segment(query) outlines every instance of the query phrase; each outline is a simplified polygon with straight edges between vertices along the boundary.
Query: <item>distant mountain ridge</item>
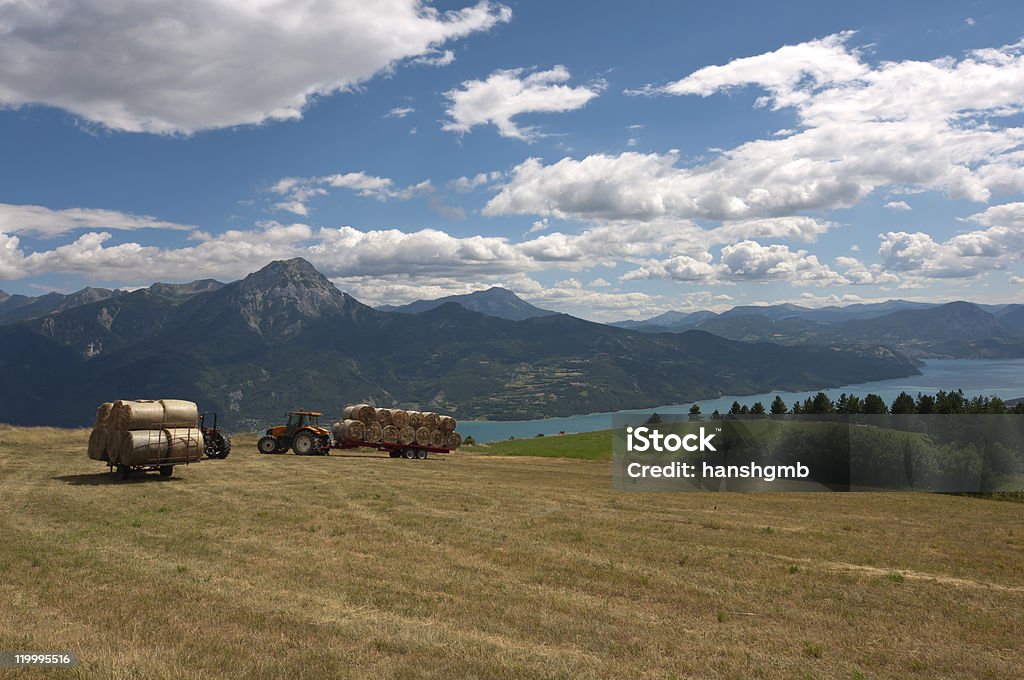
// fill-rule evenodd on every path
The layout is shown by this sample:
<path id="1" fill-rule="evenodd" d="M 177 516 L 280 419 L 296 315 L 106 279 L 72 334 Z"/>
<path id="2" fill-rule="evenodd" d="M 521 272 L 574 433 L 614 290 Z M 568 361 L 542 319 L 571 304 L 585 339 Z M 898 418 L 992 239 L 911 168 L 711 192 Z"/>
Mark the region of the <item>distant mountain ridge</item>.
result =
<path id="1" fill-rule="evenodd" d="M 917 303 L 899 300 L 885 302 L 813 309 L 792 305 L 757 306 L 739 306 L 719 314 L 697 312 L 690 314 L 662 315 L 629 327 L 647 333 L 672 332 L 700 329 L 731 339 L 752 342 L 766 341 L 784 344 L 836 344 L 877 343 L 889 346 L 909 356 L 924 358 L 1009 358 L 1024 357 L 1024 305 L 982 305 L 960 301 L 941 304 Z M 674 323 L 664 324 L 665 318 L 674 319 Z"/>
<path id="2" fill-rule="evenodd" d="M 556 314 L 554 312 L 537 307 L 523 300 L 511 291 L 500 287 L 493 287 L 488 289 L 463 295 L 452 295 L 433 300 L 418 300 L 401 306 L 382 305 L 377 308 L 382 311 L 412 314 L 424 312 L 448 303 L 455 303 L 469 310 L 496 317 L 516 321 L 541 316 Z"/>
<path id="3" fill-rule="evenodd" d="M 513 321 L 472 311 L 452 301 L 418 314 L 385 312 L 368 307 L 338 289 L 304 259 L 273 263 L 239 281 L 185 296 L 168 296 L 151 288 L 80 306 L 39 318 L 0 326 L 0 369 L 7 389 L 0 393 L 0 410 L 5 420 L 22 424 L 86 425 L 98 403 L 113 398 L 181 397 L 198 401 L 204 409 L 217 410 L 229 427 L 260 427 L 294 408 L 317 408 L 332 416 L 342 404 L 362 401 L 444 411 L 462 418 L 524 419 L 680 403 L 725 393 L 744 394 L 779 389 L 809 389 L 917 374 L 911 360 L 878 345 L 800 347 L 730 341 L 699 330 L 676 334 L 643 334 L 554 313 Z"/>

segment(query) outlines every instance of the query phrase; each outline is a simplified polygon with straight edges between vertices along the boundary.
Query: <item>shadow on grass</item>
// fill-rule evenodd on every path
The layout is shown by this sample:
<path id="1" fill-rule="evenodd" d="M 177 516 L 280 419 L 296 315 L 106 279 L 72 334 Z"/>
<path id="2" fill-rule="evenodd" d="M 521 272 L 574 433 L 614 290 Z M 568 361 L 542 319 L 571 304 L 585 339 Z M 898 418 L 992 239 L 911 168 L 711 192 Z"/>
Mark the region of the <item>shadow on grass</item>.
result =
<path id="1" fill-rule="evenodd" d="M 443 461 L 446 454 L 431 454 L 425 459 L 415 459 L 393 458 L 387 455 L 368 453 L 351 452 L 341 453 L 333 452 L 327 458 L 343 459 L 348 458 L 373 459 L 384 461 L 424 462 L 428 463 L 433 462 L 439 462 Z"/>
<path id="2" fill-rule="evenodd" d="M 126 484 L 156 482 L 169 482 L 182 481 L 177 477 L 164 477 L 155 472 L 134 472 L 125 479 L 118 479 L 113 472 L 104 472 L 100 473 L 94 473 L 56 476 L 51 479 L 73 485 L 98 486 L 112 484 Z"/>

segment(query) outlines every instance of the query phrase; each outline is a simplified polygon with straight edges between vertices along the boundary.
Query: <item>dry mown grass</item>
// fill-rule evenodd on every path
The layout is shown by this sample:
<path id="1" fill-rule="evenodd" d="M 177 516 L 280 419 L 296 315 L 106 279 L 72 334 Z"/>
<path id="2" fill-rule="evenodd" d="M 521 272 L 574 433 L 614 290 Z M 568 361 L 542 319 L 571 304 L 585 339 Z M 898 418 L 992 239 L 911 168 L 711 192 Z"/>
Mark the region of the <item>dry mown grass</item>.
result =
<path id="1" fill-rule="evenodd" d="M 231 458 L 178 469 L 170 480 L 151 474 L 119 484 L 85 454 L 87 431 L 0 428 L 0 650 L 72 650 L 83 664 L 67 677 L 183 678 L 468 677 L 1015 677 L 1020 671 L 1024 618 L 1024 505 L 959 497 L 903 494 L 858 495 L 624 494 L 611 492 L 608 462 L 462 455 L 414 462 L 360 454 L 322 458 L 257 455 L 253 437 L 238 437 Z"/>

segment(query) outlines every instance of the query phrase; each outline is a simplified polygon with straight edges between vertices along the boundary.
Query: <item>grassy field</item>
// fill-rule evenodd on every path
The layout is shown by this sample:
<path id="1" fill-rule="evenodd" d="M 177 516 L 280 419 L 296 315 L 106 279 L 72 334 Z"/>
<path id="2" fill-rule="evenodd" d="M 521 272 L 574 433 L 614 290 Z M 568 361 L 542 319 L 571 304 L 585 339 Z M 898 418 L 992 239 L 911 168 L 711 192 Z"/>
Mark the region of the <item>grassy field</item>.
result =
<path id="1" fill-rule="evenodd" d="M 916 494 L 624 494 L 610 492 L 609 462 L 463 453 L 416 462 L 358 453 L 321 458 L 257 455 L 254 437 L 238 437 L 232 457 L 177 469 L 171 479 L 148 474 L 119 483 L 85 453 L 87 431 L 0 428 L 0 650 L 74 650 L 82 661 L 77 671 L 48 672 L 47 677 L 151 678 L 658 677 L 795 678 L 1019 677 L 1024 631 L 1024 505 L 962 497 Z M 14 678 L 42 677 L 43 673 L 22 670 Z M 556 445 L 558 438 L 543 438 L 536 446 Z"/>
<path id="2" fill-rule="evenodd" d="M 463 447 L 462 453 L 485 455 L 518 456 L 569 458 L 588 460 L 611 460 L 611 429 L 585 433 L 566 435 L 558 435 L 493 442 Z"/>

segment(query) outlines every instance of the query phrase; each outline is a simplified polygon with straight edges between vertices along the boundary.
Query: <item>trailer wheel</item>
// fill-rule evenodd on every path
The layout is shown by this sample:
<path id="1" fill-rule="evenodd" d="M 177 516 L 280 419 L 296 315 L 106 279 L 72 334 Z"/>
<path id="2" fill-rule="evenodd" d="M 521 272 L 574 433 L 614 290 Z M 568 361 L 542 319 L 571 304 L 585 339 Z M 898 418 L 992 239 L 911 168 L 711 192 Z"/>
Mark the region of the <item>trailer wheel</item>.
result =
<path id="1" fill-rule="evenodd" d="M 427 451 L 423 449 L 419 449 L 416 453 L 418 460 L 422 460 L 426 459 L 428 455 Z"/>
<path id="2" fill-rule="evenodd" d="M 257 446 L 260 453 L 265 454 L 271 454 L 277 452 L 278 448 L 278 441 L 272 436 L 268 435 L 263 437 L 258 441 Z"/>
<path id="3" fill-rule="evenodd" d="M 411 448 L 407 448 L 403 450 L 403 455 L 405 459 L 410 459 L 410 460 L 415 458 L 416 454 L 415 450 Z"/>
<path id="4" fill-rule="evenodd" d="M 400 450 L 389 450 L 388 453 L 390 458 L 400 458 L 402 455 L 402 451 Z"/>
<path id="5" fill-rule="evenodd" d="M 169 466 L 160 466 L 159 471 L 160 476 L 165 477 L 171 477 L 173 474 L 173 466 L 167 465 Z"/>
<path id="6" fill-rule="evenodd" d="M 131 471 L 129 466 L 120 464 L 116 466 L 115 472 L 116 478 L 121 480 L 126 479 L 129 477 Z"/>

